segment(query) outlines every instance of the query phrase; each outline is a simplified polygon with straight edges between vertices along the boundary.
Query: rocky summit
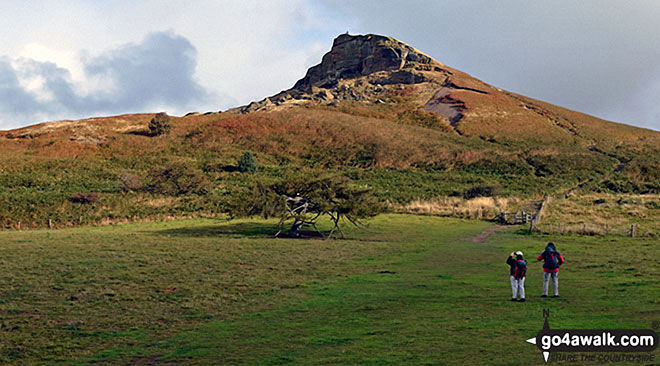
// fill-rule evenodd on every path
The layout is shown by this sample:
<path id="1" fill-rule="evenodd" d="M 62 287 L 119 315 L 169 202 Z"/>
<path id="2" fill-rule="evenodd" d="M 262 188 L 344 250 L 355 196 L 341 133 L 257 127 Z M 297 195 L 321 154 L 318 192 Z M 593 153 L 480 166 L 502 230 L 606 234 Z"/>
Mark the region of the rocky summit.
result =
<path id="1" fill-rule="evenodd" d="M 389 37 L 377 35 L 356 35 L 342 34 L 335 39 L 331 50 L 323 56 L 321 63 L 309 69 L 306 75 L 294 85 L 293 89 L 310 92 L 312 87 L 331 87 L 336 85 L 338 80 L 368 75 L 379 71 L 410 70 L 421 67 L 425 68 L 435 62 L 432 58 L 404 43 Z M 415 76 L 411 73 L 406 73 L 402 80 L 407 79 L 414 80 Z"/>
<path id="2" fill-rule="evenodd" d="M 339 100 L 349 100 L 382 103 L 383 99 L 376 95 L 384 90 L 383 85 L 415 84 L 438 79 L 429 73 L 440 72 L 446 74 L 447 69 L 443 64 L 414 48 L 391 37 L 371 34 L 365 35 L 355 35 L 343 34 L 334 39 L 331 50 L 323 56 L 321 63 L 310 68 L 304 77 L 291 88 L 258 102 L 253 102 L 246 106 L 235 108 L 228 112 L 248 113 L 260 110 L 272 110 L 279 106 L 290 106 L 312 101 L 331 104 Z"/>
<path id="3" fill-rule="evenodd" d="M 298 80 L 292 88 L 262 100 L 229 110 L 233 113 L 250 113 L 258 111 L 272 111 L 312 104 L 331 106 L 337 106 L 346 102 L 358 102 L 363 105 L 386 104 L 402 104 L 401 96 L 406 95 L 407 101 L 441 118 L 454 127 L 469 113 L 466 100 L 481 97 L 480 104 L 493 105 L 492 97 L 502 91 L 480 81 L 458 70 L 448 67 L 413 47 L 391 37 L 371 34 L 365 35 L 343 34 L 334 39 L 331 50 L 324 55 L 320 64 L 310 68 L 302 79 Z"/>

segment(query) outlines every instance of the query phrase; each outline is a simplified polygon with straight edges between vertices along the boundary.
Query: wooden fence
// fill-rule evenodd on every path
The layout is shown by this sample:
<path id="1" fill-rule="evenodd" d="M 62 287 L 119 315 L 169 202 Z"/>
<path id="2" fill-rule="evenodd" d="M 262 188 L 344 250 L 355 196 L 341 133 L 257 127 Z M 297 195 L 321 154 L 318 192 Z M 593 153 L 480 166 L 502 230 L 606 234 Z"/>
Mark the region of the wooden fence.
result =
<path id="1" fill-rule="evenodd" d="M 504 224 L 512 224 L 517 225 L 530 223 L 531 228 L 540 220 L 551 197 L 546 197 L 540 204 L 539 208 L 533 212 L 526 212 L 523 208 L 519 211 L 511 213 L 501 212 L 499 216 L 499 221 Z"/>

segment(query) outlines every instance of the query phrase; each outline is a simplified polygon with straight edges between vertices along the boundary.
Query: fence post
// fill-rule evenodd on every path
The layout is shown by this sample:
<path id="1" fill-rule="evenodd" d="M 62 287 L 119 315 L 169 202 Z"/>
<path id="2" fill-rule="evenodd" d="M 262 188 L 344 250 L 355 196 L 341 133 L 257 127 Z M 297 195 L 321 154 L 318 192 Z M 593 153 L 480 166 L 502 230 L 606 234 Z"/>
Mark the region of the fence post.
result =
<path id="1" fill-rule="evenodd" d="M 534 220 L 530 220 L 530 224 L 529 231 L 530 235 L 533 231 L 534 229 Z"/>
<path id="2" fill-rule="evenodd" d="M 51 229 L 52 227 L 52 220 L 50 219 L 48 219 L 48 228 Z"/>
<path id="3" fill-rule="evenodd" d="M 636 225 L 634 224 L 632 225 L 631 226 L 630 234 L 631 238 L 634 238 L 636 233 Z"/>

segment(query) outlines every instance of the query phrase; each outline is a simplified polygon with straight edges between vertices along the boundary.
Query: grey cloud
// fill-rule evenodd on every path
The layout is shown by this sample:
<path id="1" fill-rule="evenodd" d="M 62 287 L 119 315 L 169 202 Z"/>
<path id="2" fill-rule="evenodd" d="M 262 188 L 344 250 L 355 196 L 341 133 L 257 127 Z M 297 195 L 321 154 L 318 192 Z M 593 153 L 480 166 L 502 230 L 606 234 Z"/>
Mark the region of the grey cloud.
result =
<path id="1" fill-rule="evenodd" d="M 35 106 L 39 104 L 35 96 L 25 91 L 21 86 L 15 70 L 13 69 L 8 59 L 0 59 L 0 113 L 8 115 L 14 115 L 23 118 L 28 115 L 28 111 Z"/>
<path id="2" fill-rule="evenodd" d="M 75 92 L 70 80 L 71 76 L 69 71 L 50 62 L 41 62 L 23 59 L 19 60 L 20 66 L 17 71 L 21 74 L 30 77 L 38 76 L 43 78 L 43 89 L 53 96 L 51 100 L 43 101 L 36 99 L 32 107 L 24 110 L 27 112 L 33 111 L 44 113 L 59 113 L 69 111 L 85 112 L 85 110 L 78 105 L 84 104 L 87 98 L 78 96 Z"/>
<path id="3" fill-rule="evenodd" d="M 149 34 L 141 43 L 125 45 L 96 57 L 83 60 L 85 73 L 89 77 L 101 77 L 109 82 L 108 87 L 85 95 L 79 93 L 72 82 L 70 72 L 52 63 L 21 59 L 14 62 L 18 67 L 13 68 L 8 59 L 0 60 L 0 113 L 6 118 L 15 118 L 19 120 L 5 121 L 2 127 L 10 127 L 26 122 L 35 122 L 28 119 L 46 115 L 50 119 L 63 118 L 81 118 L 86 116 L 132 112 L 146 112 L 158 106 L 164 106 L 180 111 L 209 103 L 212 98 L 220 104 L 228 104 L 232 102 L 230 97 L 215 95 L 203 88 L 194 78 L 196 63 L 196 49 L 186 38 L 167 32 Z M 43 79 L 43 89 L 51 98 L 39 98 L 19 84 L 19 76 L 38 77 Z"/>
<path id="4" fill-rule="evenodd" d="M 92 103 L 97 109 L 102 110 L 122 108 L 133 109 L 139 109 L 151 104 L 160 103 L 176 106 L 183 106 L 203 100 L 208 96 L 207 92 L 192 78 L 196 64 L 196 50 L 187 39 L 167 33 L 156 33 L 148 36 L 143 43 L 136 45 L 128 45 L 91 60 L 86 66 L 86 72 L 91 75 L 102 75 L 109 76 L 114 82 L 114 92 L 98 97 Z"/>

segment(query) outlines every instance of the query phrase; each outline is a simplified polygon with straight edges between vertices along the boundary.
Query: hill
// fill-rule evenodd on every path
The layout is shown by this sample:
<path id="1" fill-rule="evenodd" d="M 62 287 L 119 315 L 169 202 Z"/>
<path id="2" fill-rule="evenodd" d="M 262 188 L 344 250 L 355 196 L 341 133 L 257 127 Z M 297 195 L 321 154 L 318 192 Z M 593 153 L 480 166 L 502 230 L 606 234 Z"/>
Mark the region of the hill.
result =
<path id="1" fill-rule="evenodd" d="M 370 187 L 381 200 L 396 204 L 447 196 L 470 196 L 469 192 L 533 198 L 576 191 L 637 194 L 660 193 L 660 132 L 609 122 L 500 89 L 441 63 L 410 46 L 389 37 L 374 35 L 339 35 L 320 64 L 311 68 L 292 88 L 258 102 L 224 112 L 171 117 L 171 134 L 150 137 L 147 127 L 154 114 L 138 114 L 45 123 L 0 133 L 0 225 L 10 228 L 58 226 L 191 215 L 218 215 L 226 212 L 227 202 L 249 188 L 252 179 L 277 179 L 303 168 L 341 174 Z M 236 172 L 235 163 L 246 150 L 255 153 L 261 169 L 254 175 Z M 96 193 L 83 200 L 73 198 Z"/>

